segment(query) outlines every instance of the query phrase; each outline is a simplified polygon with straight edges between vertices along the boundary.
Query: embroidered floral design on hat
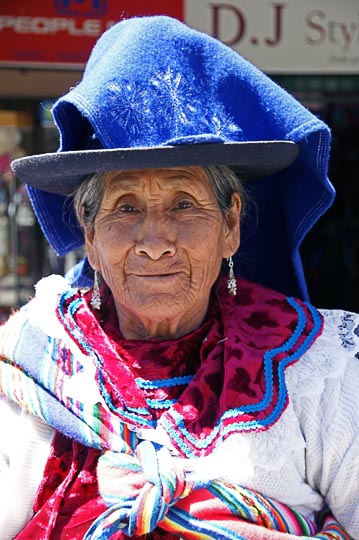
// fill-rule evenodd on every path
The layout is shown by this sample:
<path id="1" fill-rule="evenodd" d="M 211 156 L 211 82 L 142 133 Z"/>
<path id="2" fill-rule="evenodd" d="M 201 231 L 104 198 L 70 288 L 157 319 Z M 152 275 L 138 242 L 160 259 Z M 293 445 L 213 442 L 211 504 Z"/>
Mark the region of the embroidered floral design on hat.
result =
<path id="1" fill-rule="evenodd" d="M 156 92 L 156 99 L 158 103 L 158 108 L 162 116 L 169 118 L 172 125 L 171 131 L 173 136 L 178 136 L 178 125 L 187 125 L 193 123 L 193 116 L 198 112 L 193 104 L 195 101 L 195 96 L 190 86 L 180 71 L 176 72 L 169 67 L 165 72 L 157 72 L 156 76 L 151 79 L 150 84 L 151 91 Z"/>
<path id="2" fill-rule="evenodd" d="M 111 105 L 109 108 L 111 116 L 118 125 L 123 129 L 124 133 L 128 132 L 136 141 L 141 132 L 141 126 L 143 125 L 145 113 L 147 111 L 146 102 L 146 91 L 138 85 L 130 82 L 119 82 L 115 79 L 107 83 L 107 95 Z"/>

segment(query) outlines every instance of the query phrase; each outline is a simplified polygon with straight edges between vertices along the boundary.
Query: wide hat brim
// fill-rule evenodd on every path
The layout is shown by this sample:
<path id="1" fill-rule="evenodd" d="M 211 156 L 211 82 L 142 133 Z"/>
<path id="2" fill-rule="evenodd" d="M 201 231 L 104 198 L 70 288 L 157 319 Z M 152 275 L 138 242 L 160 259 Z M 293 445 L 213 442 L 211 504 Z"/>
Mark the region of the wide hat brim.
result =
<path id="1" fill-rule="evenodd" d="M 238 175 L 245 180 L 250 180 L 272 175 L 290 166 L 296 158 L 299 152 L 299 145 L 290 141 L 253 141 L 249 142 L 215 142 L 152 147 L 121 148 L 86 150 L 60 152 L 21 157 L 12 162 L 12 168 L 17 177 L 23 182 L 31 186 L 44 191 L 64 195 L 71 195 L 89 174 L 115 170 L 136 170 L 152 168 L 160 168 L 196 166 L 223 165 L 235 167 Z"/>

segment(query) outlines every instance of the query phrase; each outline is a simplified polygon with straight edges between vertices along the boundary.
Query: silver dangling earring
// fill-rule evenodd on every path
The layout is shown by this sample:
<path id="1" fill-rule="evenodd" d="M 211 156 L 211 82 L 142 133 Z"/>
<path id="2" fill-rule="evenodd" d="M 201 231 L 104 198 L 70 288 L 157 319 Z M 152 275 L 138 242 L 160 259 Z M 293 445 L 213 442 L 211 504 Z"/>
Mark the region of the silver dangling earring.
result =
<path id="1" fill-rule="evenodd" d="M 99 310 L 101 306 L 101 298 L 98 278 L 99 274 L 97 270 L 95 270 L 94 275 L 94 282 L 92 296 L 90 303 L 93 308 L 97 310 Z"/>
<path id="2" fill-rule="evenodd" d="M 229 274 L 227 284 L 228 290 L 230 295 L 232 296 L 236 296 L 237 292 L 237 285 L 235 275 L 233 269 L 234 264 L 233 261 L 232 256 L 231 256 L 227 259 L 229 268 Z"/>

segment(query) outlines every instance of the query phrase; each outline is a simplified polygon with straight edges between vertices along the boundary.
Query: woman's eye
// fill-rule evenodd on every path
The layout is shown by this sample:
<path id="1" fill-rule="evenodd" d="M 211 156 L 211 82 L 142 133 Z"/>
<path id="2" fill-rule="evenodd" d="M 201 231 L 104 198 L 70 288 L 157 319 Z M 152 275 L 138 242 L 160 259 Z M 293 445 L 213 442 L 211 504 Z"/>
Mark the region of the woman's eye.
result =
<path id="1" fill-rule="evenodd" d="M 137 208 L 130 204 L 126 203 L 119 206 L 119 210 L 120 212 L 129 213 L 137 212 L 138 211 Z"/>
<path id="2" fill-rule="evenodd" d="M 179 210 L 191 208 L 193 207 L 193 203 L 189 200 L 180 200 L 176 205 L 176 209 L 181 209 Z"/>

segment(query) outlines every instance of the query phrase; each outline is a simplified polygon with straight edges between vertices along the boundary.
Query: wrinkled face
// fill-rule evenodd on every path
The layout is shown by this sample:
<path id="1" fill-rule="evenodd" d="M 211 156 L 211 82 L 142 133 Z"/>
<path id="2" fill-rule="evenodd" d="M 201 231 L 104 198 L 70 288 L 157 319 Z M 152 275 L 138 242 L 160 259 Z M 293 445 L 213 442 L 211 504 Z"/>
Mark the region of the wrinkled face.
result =
<path id="1" fill-rule="evenodd" d="M 86 246 L 90 264 L 101 273 L 113 294 L 121 328 L 126 338 L 125 327 L 131 324 L 146 329 L 143 333 L 146 337 L 159 335 L 161 325 L 168 329 L 161 331 L 168 336 L 177 336 L 191 331 L 201 323 L 206 312 L 211 288 L 220 271 L 222 259 L 228 257 L 237 249 L 239 241 L 239 223 L 240 200 L 236 193 L 233 197 L 233 207 L 226 218 L 221 212 L 204 170 L 198 167 L 114 172 L 104 175 L 104 195 L 95 221 L 93 235 L 86 234 Z"/>

